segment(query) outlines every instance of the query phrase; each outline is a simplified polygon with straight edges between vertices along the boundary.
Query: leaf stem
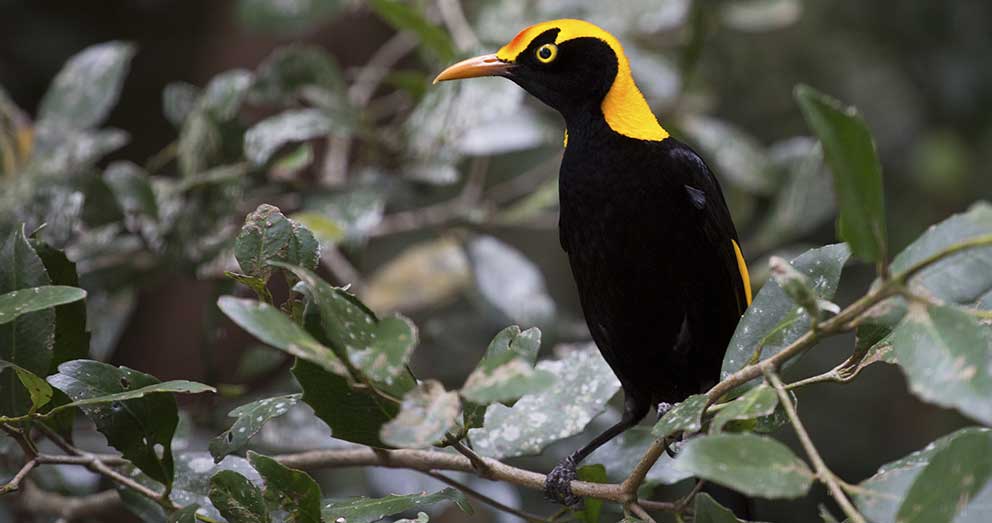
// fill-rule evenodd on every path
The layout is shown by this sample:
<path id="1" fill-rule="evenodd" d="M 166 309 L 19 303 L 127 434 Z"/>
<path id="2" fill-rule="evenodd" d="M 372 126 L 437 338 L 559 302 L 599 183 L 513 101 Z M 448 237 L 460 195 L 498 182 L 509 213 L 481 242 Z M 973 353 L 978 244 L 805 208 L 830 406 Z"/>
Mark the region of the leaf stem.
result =
<path id="1" fill-rule="evenodd" d="M 864 516 L 856 509 L 841 487 L 839 479 L 827 466 L 816 448 L 802 423 L 792 402 L 780 378 L 772 369 L 763 369 L 766 379 L 776 391 L 784 408 L 803 447 L 813 464 L 816 471 L 817 478 L 826 485 L 832 496 L 852 523 L 866 523 Z"/>

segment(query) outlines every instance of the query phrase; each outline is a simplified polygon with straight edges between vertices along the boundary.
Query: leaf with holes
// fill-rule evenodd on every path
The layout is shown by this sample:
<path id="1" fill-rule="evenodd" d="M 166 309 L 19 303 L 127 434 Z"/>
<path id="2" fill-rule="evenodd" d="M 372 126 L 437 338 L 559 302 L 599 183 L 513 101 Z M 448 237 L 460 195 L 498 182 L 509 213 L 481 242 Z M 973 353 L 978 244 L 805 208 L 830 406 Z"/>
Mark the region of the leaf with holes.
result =
<path id="1" fill-rule="evenodd" d="M 268 523 L 270 519 L 267 508 L 261 492 L 253 483 L 239 473 L 229 470 L 224 470 L 215 474 L 210 481 L 209 500 L 227 521 L 242 523 Z"/>
<path id="2" fill-rule="evenodd" d="M 794 498 L 802 496 L 809 490 L 814 476 L 806 464 L 792 453 L 785 445 L 769 438 L 752 434 L 723 434 L 695 437 L 684 444 L 673 464 L 676 468 L 751 496 L 770 498 Z"/>
<path id="3" fill-rule="evenodd" d="M 990 471 L 989 456 L 992 456 L 992 432 L 989 428 L 963 428 L 939 439 L 922 449 L 881 467 L 876 474 L 859 485 L 862 490 L 855 495 L 854 499 L 858 507 L 869 520 L 875 523 L 915 522 L 938 523 L 942 522 L 967 523 L 985 523 L 992 512 L 992 483 L 988 482 Z M 949 467 L 956 472 L 948 472 Z M 930 519 L 918 519 L 922 516 Z"/>
<path id="4" fill-rule="evenodd" d="M 220 462 L 223 457 L 244 447 L 253 436 L 271 419 L 283 415 L 294 405 L 298 402 L 301 396 L 299 393 L 262 399 L 240 406 L 229 412 L 228 417 L 236 418 L 234 425 L 209 442 L 209 450 L 215 461 Z"/>
<path id="5" fill-rule="evenodd" d="M 154 377 L 131 369 L 88 360 L 75 360 L 59 365 L 59 373 L 47 378 L 50 384 L 64 392 L 74 401 L 67 405 L 80 407 L 106 437 L 109 444 L 121 452 L 123 456 L 156 481 L 170 485 L 173 478 L 173 463 L 171 443 L 178 421 L 178 416 L 175 398 L 166 392 L 199 392 L 214 391 L 211 387 L 187 381 L 161 382 Z"/>
<path id="6" fill-rule="evenodd" d="M 457 392 L 446 392 L 442 384 L 433 380 L 426 380 L 405 395 L 398 415 L 382 427 L 381 438 L 384 443 L 398 448 L 427 448 L 443 439 L 449 430 L 454 427 L 456 418 L 460 410 L 460 402 Z"/>
<path id="7" fill-rule="evenodd" d="M 285 217 L 277 207 L 263 203 L 246 217 L 244 225 L 235 240 L 235 256 L 242 270 L 246 275 L 268 281 L 272 271 L 271 262 L 284 262 L 312 270 L 316 268 L 319 257 L 319 249 L 316 240 L 310 231 L 298 223 Z"/>
<path id="8" fill-rule="evenodd" d="M 901 323 L 895 328 L 890 339 L 900 365 L 907 377 L 912 391 L 925 401 L 956 409 L 963 414 L 986 424 L 992 424 L 992 363 L 992 331 L 963 309 L 952 306 L 924 305 L 913 302 Z"/>
<path id="9" fill-rule="evenodd" d="M 341 500 L 325 500 L 322 512 L 325 521 L 338 521 L 342 519 L 348 523 L 372 523 L 389 516 L 444 502 L 452 502 L 466 514 L 473 515 L 473 510 L 462 492 L 452 488 L 446 488 L 440 491 L 430 494 L 391 495 L 380 498 L 356 498 Z"/>
<path id="10" fill-rule="evenodd" d="M 269 457 L 249 451 L 248 459 L 251 464 L 259 473 L 265 482 L 266 487 L 265 496 L 286 511 L 290 519 L 297 523 L 321 523 L 321 492 L 319 486 L 309 475 L 302 471 L 286 467 Z"/>

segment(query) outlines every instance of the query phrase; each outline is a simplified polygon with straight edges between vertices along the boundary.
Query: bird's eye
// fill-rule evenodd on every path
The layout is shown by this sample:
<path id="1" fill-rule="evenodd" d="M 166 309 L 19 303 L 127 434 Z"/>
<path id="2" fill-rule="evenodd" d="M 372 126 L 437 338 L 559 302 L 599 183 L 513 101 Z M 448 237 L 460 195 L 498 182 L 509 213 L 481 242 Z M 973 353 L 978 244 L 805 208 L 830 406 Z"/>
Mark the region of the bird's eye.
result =
<path id="1" fill-rule="evenodd" d="M 554 61 L 557 55 L 557 46 L 554 44 L 548 43 L 550 44 L 545 44 L 538 48 L 536 52 L 536 58 L 541 62 L 546 64 Z"/>

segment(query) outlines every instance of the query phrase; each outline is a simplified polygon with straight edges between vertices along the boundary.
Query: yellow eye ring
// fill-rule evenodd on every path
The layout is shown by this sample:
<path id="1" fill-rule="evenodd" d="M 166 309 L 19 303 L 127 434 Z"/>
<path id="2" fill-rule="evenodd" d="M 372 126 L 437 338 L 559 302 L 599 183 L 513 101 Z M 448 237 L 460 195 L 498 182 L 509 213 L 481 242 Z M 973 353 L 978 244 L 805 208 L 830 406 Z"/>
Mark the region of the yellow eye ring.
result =
<path id="1" fill-rule="evenodd" d="M 535 56 L 539 62 L 547 64 L 552 62 L 556 59 L 558 50 L 557 45 L 550 43 L 543 45 L 536 50 Z"/>

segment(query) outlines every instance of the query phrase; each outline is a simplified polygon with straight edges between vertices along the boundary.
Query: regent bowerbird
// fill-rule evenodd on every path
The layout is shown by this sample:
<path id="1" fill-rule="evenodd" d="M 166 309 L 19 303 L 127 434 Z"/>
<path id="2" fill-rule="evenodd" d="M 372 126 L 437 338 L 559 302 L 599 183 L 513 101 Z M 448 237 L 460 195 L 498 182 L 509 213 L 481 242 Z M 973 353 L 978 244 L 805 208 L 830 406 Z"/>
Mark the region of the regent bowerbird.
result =
<path id="1" fill-rule="evenodd" d="M 591 336 L 622 385 L 625 396 L 622 420 L 562 461 L 546 478 L 545 493 L 565 505 L 578 502 L 570 488 L 576 465 L 597 448 L 643 419 L 653 406 L 661 410 L 717 383 L 725 350 L 739 320 L 751 299 L 750 283 L 737 233 L 717 179 L 700 156 L 663 129 L 634 81 L 630 64 L 617 38 L 587 21 L 565 19 L 545 22 L 524 29 L 496 53 L 462 61 L 442 71 L 434 82 L 488 76 L 506 77 L 561 114 L 567 127 L 559 178 L 560 200 L 559 234 L 562 247 L 566 251 Z"/>

